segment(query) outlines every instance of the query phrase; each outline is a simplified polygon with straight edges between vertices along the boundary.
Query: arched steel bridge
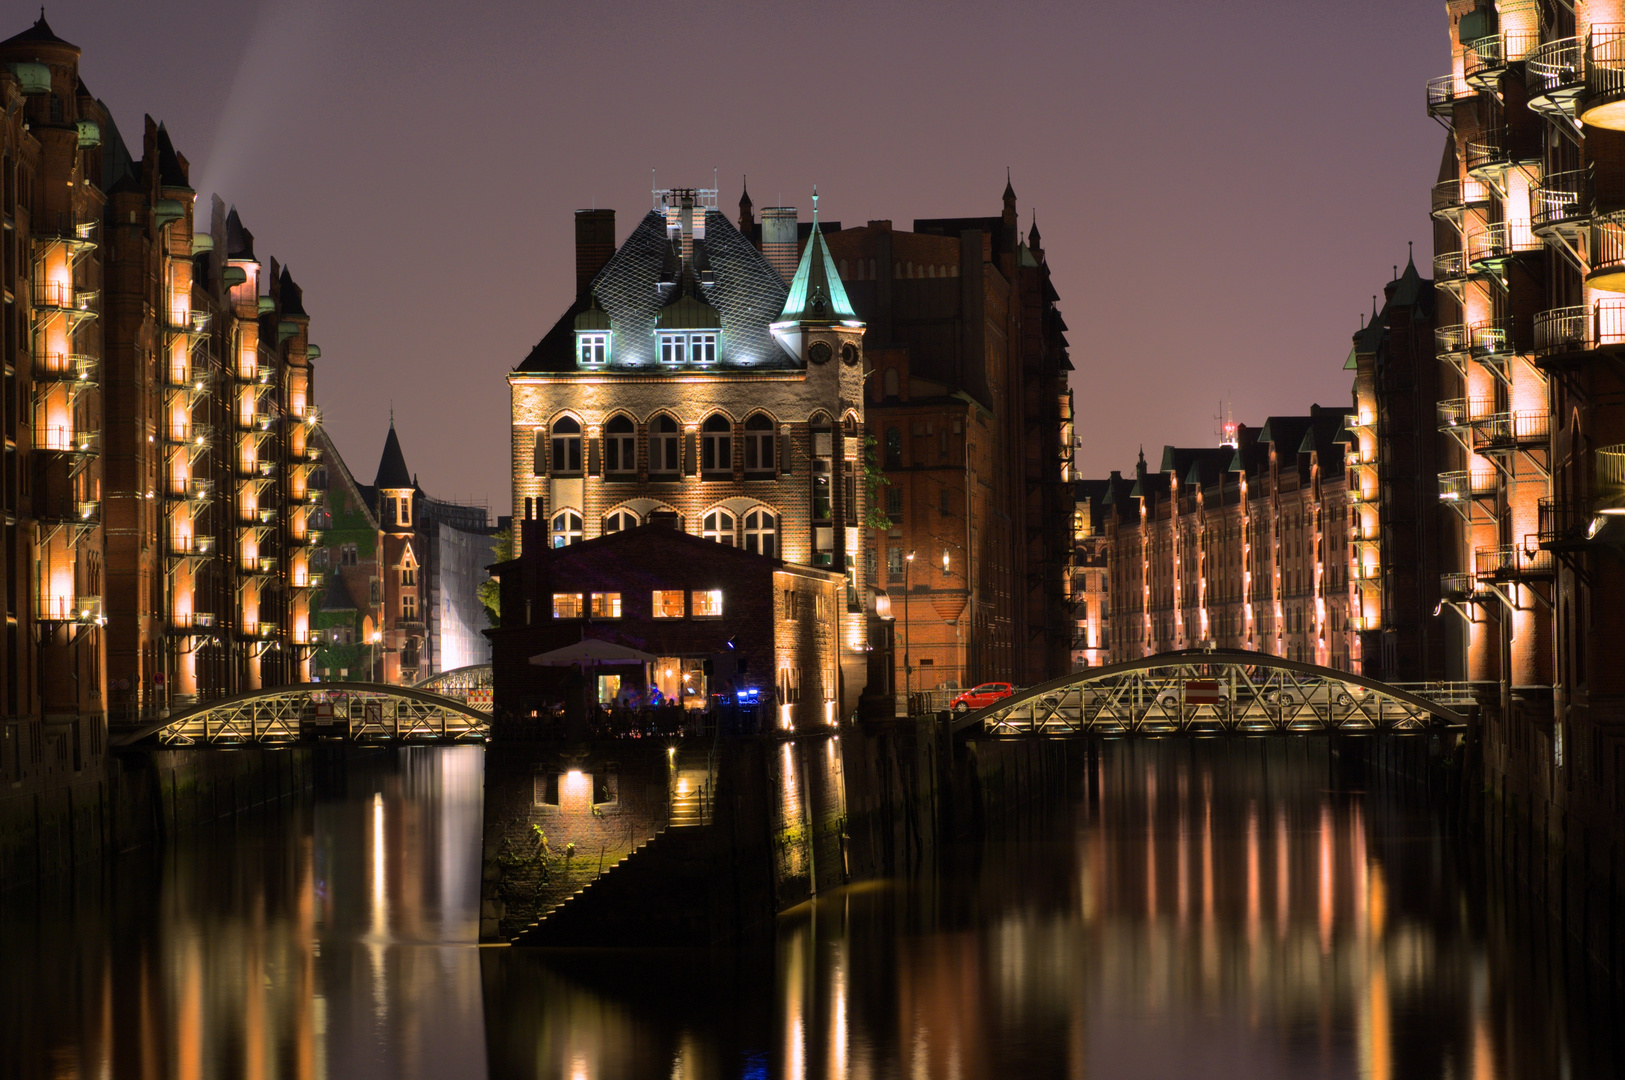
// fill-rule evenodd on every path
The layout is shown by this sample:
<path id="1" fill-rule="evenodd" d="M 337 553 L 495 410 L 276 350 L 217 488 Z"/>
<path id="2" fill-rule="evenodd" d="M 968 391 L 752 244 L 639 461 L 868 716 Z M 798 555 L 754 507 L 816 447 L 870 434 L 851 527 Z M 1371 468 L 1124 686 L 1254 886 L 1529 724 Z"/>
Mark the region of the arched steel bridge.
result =
<path id="1" fill-rule="evenodd" d="M 954 733 L 1006 736 L 1359 733 L 1464 727 L 1468 719 L 1454 707 L 1474 704 L 1470 683 L 1441 683 L 1401 687 L 1330 668 L 1243 650 L 1187 650 L 1160 654 L 1100 668 L 1089 668 L 1019 691 L 984 708 L 954 717 L 951 726 Z"/>
<path id="2" fill-rule="evenodd" d="M 443 743 L 484 741 L 489 736 L 490 708 L 468 704 L 469 700 L 416 687 L 354 682 L 293 685 L 245 693 L 193 706 L 110 740 L 114 746 L 126 746 L 152 739 L 165 746 L 269 744 L 290 744 L 306 737 L 336 737 L 364 743 Z"/>

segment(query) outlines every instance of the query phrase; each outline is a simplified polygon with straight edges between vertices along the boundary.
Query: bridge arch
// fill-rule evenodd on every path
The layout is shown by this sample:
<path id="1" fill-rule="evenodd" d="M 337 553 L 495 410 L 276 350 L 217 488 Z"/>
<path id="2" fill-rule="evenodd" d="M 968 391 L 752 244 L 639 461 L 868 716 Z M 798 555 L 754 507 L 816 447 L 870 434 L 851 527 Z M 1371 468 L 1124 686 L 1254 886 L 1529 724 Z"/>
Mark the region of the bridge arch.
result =
<path id="1" fill-rule="evenodd" d="M 1419 731 L 1439 727 L 1464 727 L 1468 718 L 1453 707 L 1474 703 L 1467 684 L 1432 684 L 1407 689 L 1343 671 L 1246 650 L 1186 650 L 1150 656 L 1103 667 L 1077 670 L 952 719 L 954 734 L 1024 735 L 1295 734 L 1329 732 Z"/>
<path id="2" fill-rule="evenodd" d="M 128 746 L 150 739 L 167 746 L 246 744 L 276 745 L 292 743 L 309 734 L 328 735 L 366 742 L 410 742 L 415 743 L 482 742 L 489 736 L 490 714 L 457 699 L 418 688 L 374 683 L 347 682 L 295 685 L 252 691 L 196 705 L 109 740 L 115 746 Z"/>

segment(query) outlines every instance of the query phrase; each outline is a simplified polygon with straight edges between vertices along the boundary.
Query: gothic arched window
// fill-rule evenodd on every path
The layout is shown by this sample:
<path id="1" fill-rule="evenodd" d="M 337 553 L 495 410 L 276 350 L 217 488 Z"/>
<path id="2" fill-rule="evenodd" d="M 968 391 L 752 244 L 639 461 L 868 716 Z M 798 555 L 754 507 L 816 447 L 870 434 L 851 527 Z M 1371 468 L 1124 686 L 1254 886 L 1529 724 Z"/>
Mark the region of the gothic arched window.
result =
<path id="1" fill-rule="evenodd" d="M 747 513 L 744 520 L 744 550 L 774 557 L 777 553 L 776 535 L 777 531 L 777 516 L 766 508 L 758 508 Z"/>
<path id="2" fill-rule="evenodd" d="M 679 471 L 680 463 L 678 426 L 670 416 L 662 414 L 654 418 L 649 427 L 649 472 L 656 474 L 674 474 Z"/>
<path id="3" fill-rule="evenodd" d="M 551 522 L 551 547 L 558 548 L 581 542 L 583 537 L 581 516 L 573 510 L 563 510 L 554 515 Z"/>
<path id="4" fill-rule="evenodd" d="M 721 543 L 727 546 L 734 546 L 736 542 L 735 531 L 735 520 L 732 514 L 725 510 L 719 509 L 707 513 L 703 519 L 703 538 Z"/>
<path id="5" fill-rule="evenodd" d="M 731 474 L 733 466 L 732 449 L 732 422 L 725 416 L 718 414 L 707 418 L 702 427 L 702 472 L 708 474 Z"/>
<path id="6" fill-rule="evenodd" d="M 605 426 L 605 467 L 607 473 L 632 473 L 636 471 L 635 427 L 631 419 L 623 414 L 611 418 Z"/>

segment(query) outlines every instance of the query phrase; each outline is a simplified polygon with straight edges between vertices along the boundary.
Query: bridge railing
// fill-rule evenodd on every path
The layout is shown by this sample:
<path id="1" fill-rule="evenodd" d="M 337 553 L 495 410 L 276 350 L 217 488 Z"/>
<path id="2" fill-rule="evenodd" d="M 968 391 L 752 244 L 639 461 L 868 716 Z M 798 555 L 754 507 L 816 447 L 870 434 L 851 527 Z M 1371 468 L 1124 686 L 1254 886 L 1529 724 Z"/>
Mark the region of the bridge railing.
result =
<path id="1" fill-rule="evenodd" d="M 1107 668 L 1089 669 L 1026 690 L 954 722 L 955 731 L 978 727 L 992 735 L 1265 734 L 1400 731 L 1463 725 L 1466 719 L 1452 707 L 1474 703 L 1476 684 L 1428 684 L 1412 689 L 1384 684 L 1352 674 L 1253 653 L 1234 651 L 1165 654 Z"/>

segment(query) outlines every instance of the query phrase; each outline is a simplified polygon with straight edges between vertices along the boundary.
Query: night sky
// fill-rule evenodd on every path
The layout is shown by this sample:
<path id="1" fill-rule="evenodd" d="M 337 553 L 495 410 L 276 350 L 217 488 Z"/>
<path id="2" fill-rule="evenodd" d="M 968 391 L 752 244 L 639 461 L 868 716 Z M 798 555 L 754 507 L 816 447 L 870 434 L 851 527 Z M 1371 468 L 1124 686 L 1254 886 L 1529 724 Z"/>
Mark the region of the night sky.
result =
<path id="1" fill-rule="evenodd" d="M 650 168 L 662 186 L 710 186 L 715 168 L 730 216 L 745 173 L 757 208 L 782 202 L 810 211 L 810 187 L 819 184 L 821 217 L 846 222 L 996 214 L 1008 164 L 1026 229 L 1035 208 L 1072 342 L 1083 476 L 1132 467 L 1137 446 L 1213 444 L 1221 398 L 1243 423 L 1321 403 L 1347 405 L 1349 337 L 1414 238 L 1419 268 L 1429 273 L 1428 194 L 1445 136 L 1424 113 L 1424 80 L 1447 70 L 1445 4 L 1412 0 L 1114 3 L 557 3 L 99 0 L 47 8 L 51 28 L 83 49 L 81 75 L 138 149 L 143 112 L 167 123 L 205 207 L 212 191 L 238 207 L 261 255 L 291 265 L 322 350 L 316 393 L 330 433 L 363 483 L 373 477 L 392 404 L 408 462 L 429 494 L 508 505 L 508 402 L 505 376 L 572 300 L 574 209 L 612 206 L 622 240 L 649 206 Z M 26 29 L 35 12 L 14 5 L 5 34 Z"/>

